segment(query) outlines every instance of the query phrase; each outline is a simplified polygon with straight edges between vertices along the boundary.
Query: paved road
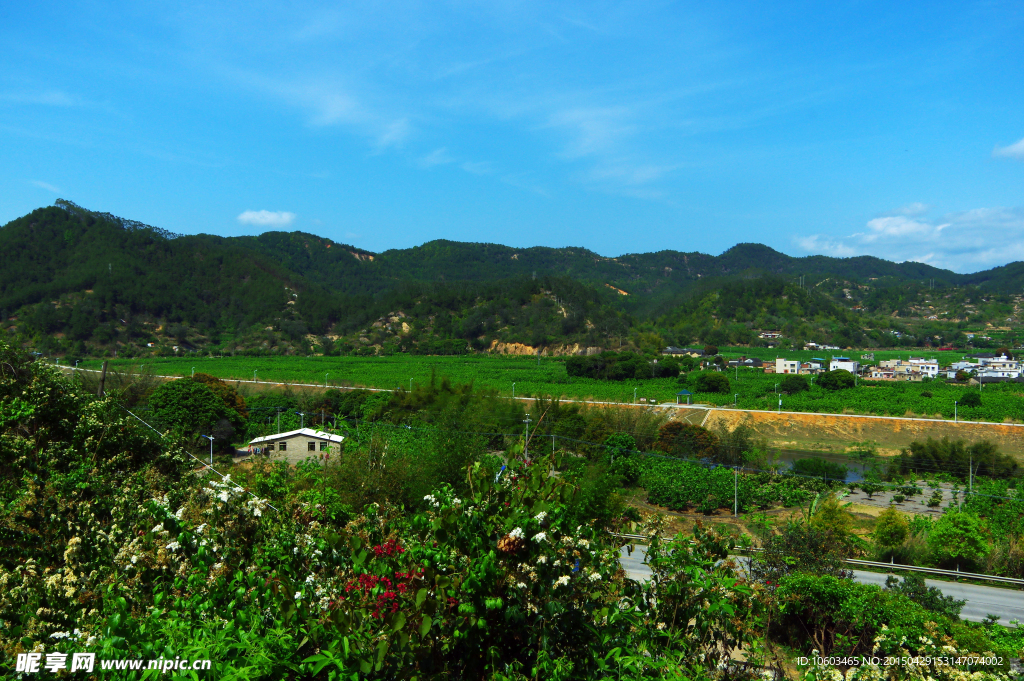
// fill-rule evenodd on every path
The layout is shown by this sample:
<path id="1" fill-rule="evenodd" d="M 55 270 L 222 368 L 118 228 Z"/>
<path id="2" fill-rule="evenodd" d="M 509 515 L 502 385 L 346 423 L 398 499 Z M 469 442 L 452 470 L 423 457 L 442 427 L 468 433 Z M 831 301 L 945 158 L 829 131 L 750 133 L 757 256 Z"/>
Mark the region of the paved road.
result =
<path id="1" fill-rule="evenodd" d="M 999 615 L 1001 624 L 1009 626 L 1009 622 L 1014 619 L 1024 622 L 1024 591 L 1011 589 L 926 579 L 926 585 L 938 588 L 946 595 L 967 601 L 961 613 L 961 618 L 979 623 L 989 614 Z M 621 549 L 620 562 L 630 578 L 640 581 L 649 579 L 651 571 L 644 562 L 646 547 L 637 545 L 631 556 L 627 554 L 626 546 Z M 861 583 L 884 586 L 888 574 L 854 570 L 854 579 Z"/>

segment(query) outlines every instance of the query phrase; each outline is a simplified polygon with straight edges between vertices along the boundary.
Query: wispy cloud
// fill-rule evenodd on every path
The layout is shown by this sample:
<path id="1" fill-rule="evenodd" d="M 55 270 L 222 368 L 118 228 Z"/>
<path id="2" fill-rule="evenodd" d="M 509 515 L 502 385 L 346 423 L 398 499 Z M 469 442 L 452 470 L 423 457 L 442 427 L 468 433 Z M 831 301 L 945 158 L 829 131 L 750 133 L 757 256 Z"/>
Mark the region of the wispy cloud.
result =
<path id="1" fill-rule="evenodd" d="M 53 193 L 58 194 L 62 193 L 60 189 L 53 185 L 42 181 L 36 180 L 29 180 L 30 184 Z"/>
<path id="2" fill-rule="evenodd" d="M 236 216 L 239 223 L 261 227 L 285 227 L 291 224 L 296 218 L 296 214 L 285 211 L 271 211 L 263 210 L 257 211 L 247 210 Z"/>
<path id="3" fill-rule="evenodd" d="M 454 162 L 455 160 L 448 152 L 447 148 L 441 147 L 421 157 L 417 160 L 417 164 L 422 168 L 431 168 L 436 166 L 449 164 Z"/>
<path id="4" fill-rule="evenodd" d="M 796 239 L 796 243 L 803 251 L 842 257 L 872 255 L 889 260 L 922 262 L 960 272 L 971 272 L 1017 260 L 1024 260 L 1024 207 L 1011 208 L 993 207 L 946 214 L 941 220 L 931 220 L 919 216 L 891 215 L 868 220 L 863 231 L 841 237 L 814 235 Z"/>
<path id="5" fill-rule="evenodd" d="M 995 157 L 1002 157 L 1015 159 L 1024 161 L 1024 138 L 1019 141 L 1005 147 L 996 146 L 991 154 Z"/>
<path id="6" fill-rule="evenodd" d="M 466 161 L 460 164 L 461 169 L 469 173 L 477 175 L 485 175 L 493 173 L 493 167 L 491 163 L 485 161 L 481 162 Z"/>
<path id="7" fill-rule="evenodd" d="M 611 107 L 572 108 L 555 112 L 549 117 L 548 126 L 564 130 L 568 139 L 561 155 L 567 158 L 576 158 L 614 151 L 628 137 L 635 131 L 635 126 L 629 122 L 631 112 L 627 107 Z"/>
<path id="8" fill-rule="evenodd" d="M 47 106 L 68 107 L 79 106 L 85 103 L 81 99 L 58 90 L 49 90 L 51 91 L 26 93 L 0 93 L 0 102 L 4 102 L 16 104 L 43 105 Z"/>
<path id="9" fill-rule="evenodd" d="M 385 108 L 374 106 L 355 93 L 355 87 L 347 85 L 334 76 L 312 77 L 304 75 L 290 80 L 239 71 L 230 71 L 228 75 L 249 86 L 277 98 L 292 106 L 307 111 L 309 125 L 316 127 L 345 127 L 366 138 L 377 150 L 401 146 L 414 130 L 408 116 L 389 113 Z"/>
<path id="10" fill-rule="evenodd" d="M 925 214 L 930 210 L 931 206 L 920 202 L 913 202 L 882 214 L 883 217 L 890 216 L 898 216 L 917 217 Z"/>

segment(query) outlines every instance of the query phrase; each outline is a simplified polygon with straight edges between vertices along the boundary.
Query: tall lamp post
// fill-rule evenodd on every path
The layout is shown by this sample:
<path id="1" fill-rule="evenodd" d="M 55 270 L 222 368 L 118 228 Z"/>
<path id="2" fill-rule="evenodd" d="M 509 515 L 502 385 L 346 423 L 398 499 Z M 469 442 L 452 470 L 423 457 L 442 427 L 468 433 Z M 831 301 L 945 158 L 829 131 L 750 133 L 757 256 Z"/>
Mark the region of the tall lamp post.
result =
<path id="1" fill-rule="evenodd" d="M 634 396 L 633 403 L 636 404 L 637 398 L 637 389 L 635 386 L 634 391 Z"/>
<path id="2" fill-rule="evenodd" d="M 195 370 L 195 367 L 192 367 L 191 370 L 191 375 L 194 379 Z"/>
<path id="3" fill-rule="evenodd" d="M 737 406 L 738 406 L 738 394 L 734 394 L 734 407 Z"/>
<path id="4" fill-rule="evenodd" d="M 210 441 L 210 463 L 211 469 L 213 464 L 213 444 L 214 436 L 202 435 L 202 436 Z"/>
<path id="5" fill-rule="evenodd" d="M 329 376 L 329 372 L 328 372 L 326 373 L 325 374 L 325 390 L 327 387 L 327 383 Z"/>
<path id="6" fill-rule="evenodd" d="M 954 401 L 954 418 L 955 424 L 957 421 L 957 409 L 958 401 Z"/>
<path id="7" fill-rule="evenodd" d="M 529 425 L 531 421 L 529 413 L 527 413 L 524 421 L 526 425 L 526 437 L 524 443 L 524 460 L 529 461 L 528 453 L 529 431 Z"/>
<path id="8" fill-rule="evenodd" d="M 257 371 L 259 370 L 254 370 L 253 375 L 253 381 L 255 384 L 257 376 Z"/>
<path id="9" fill-rule="evenodd" d="M 512 394 L 513 400 L 515 397 L 515 387 L 516 383 L 514 381 L 512 384 Z"/>

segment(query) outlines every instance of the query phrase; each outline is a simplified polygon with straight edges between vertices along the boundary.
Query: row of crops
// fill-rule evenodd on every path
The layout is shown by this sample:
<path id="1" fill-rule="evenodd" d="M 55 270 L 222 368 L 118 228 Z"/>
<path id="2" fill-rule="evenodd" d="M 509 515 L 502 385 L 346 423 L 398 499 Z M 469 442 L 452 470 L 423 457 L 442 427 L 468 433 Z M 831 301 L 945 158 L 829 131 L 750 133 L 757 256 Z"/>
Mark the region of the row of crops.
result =
<path id="1" fill-rule="evenodd" d="M 695 462 L 637 457 L 635 461 L 642 469 L 638 477 L 640 485 L 647 490 L 649 502 L 679 511 L 693 509 L 709 514 L 720 508 L 732 509 L 737 502 L 739 512 L 749 512 L 766 509 L 779 505 L 788 507 L 801 505 L 819 493 L 823 493 L 836 486 L 844 486 L 841 482 L 827 483 L 820 479 L 766 472 L 753 474 L 742 474 L 725 467 L 710 468 Z M 624 468 L 631 464 L 619 464 Z"/>
<path id="2" fill-rule="evenodd" d="M 730 382 L 728 393 L 696 393 L 693 380 L 669 378 L 617 381 L 567 376 L 563 361 L 546 358 L 475 356 L 443 357 L 398 355 L 389 357 L 251 357 L 147 359 L 144 363 L 114 360 L 111 367 L 167 375 L 188 375 L 194 370 L 227 379 L 281 383 L 299 383 L 330 386 L 362 386 L 388 389 L 426 383 L 434 375 L 493 389 L 507 396 L 555 395 L 565 398 L 627 403 L 676 402 L 676 393 L 684 388 L 694 391 L 691 402 L 748 409 L 778 410 L 799 412 L 870 414 L 892 416 L 912 415 L 953 419 L 955 410 L 959 419 L 989 421 L 1024 420 L 1024 391 L 1019 384 L 990 385 L 980 391 L 981 407 L 953 406 L 969 392 L 979 392 L 978 386 L 951 385 L 941 381 L 923 383 L 862 381 L 854 389 L 826 391 L 812 384 L 809 391 L 789 395 L 777 393 L 781 376 L 748 369 L 726 371 Z M 80 366 L 96 369 L 100 363 L 92 360 Z"/>

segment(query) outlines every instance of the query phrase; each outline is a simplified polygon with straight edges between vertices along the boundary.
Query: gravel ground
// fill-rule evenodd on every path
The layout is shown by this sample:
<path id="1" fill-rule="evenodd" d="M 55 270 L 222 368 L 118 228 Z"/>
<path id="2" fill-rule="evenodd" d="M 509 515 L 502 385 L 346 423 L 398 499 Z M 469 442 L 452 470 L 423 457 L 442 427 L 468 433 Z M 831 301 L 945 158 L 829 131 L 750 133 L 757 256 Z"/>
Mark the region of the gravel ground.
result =
<path id="1" fill-rule="evenodd" d="M 952 491 L 953 485 L 949 483 L 938 483 L 934 485 L 942 492 L 942 501 L 938 507 L 930 507 L 926 505 L 933 492 L 933 487 L 923 481 L 916 481 L 915 485 L 921 489 L 921 493 L 907 498 L 902 502 L 892 502 L 893 495 L 899 494 L 894 489 L 876 493 L 870 498 L 863 491 L 859 490 L 849 493 L 843 500 L 865 505 L 886 508 L 891 504 L 903 512 L 910 513 L 939 516 L 952 501 L 953 497 Z M 962 501 L 964 497 L 962 489 L 958 497 Z"/>

